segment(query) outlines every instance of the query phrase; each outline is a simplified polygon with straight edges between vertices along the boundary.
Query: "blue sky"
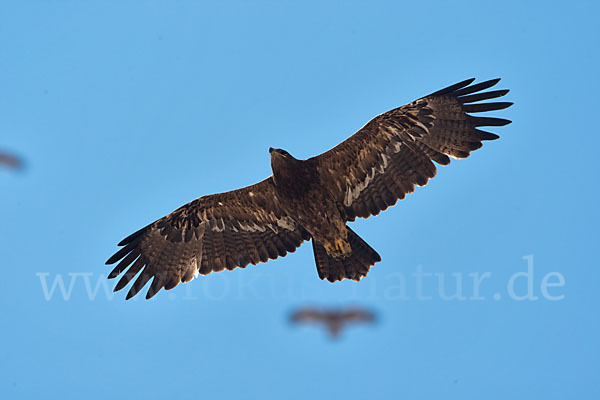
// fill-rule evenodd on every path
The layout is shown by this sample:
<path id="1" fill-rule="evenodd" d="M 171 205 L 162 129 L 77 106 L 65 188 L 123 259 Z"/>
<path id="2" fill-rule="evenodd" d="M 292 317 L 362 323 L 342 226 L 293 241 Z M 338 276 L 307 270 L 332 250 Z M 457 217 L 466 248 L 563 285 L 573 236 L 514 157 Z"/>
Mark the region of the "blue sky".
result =
<path id="1" fill-rule="evenodd" d="M 597 99 L 600 38 L 597 3 L 578 1 L 559 4 L 544 2 L 282 2 L 23 1 L 3 2 L 0 23 L 0 149 L 23 155 L 28 165 L 23 174 L 0 168 L 0 250 L 2 323 L 0 357 L 0 395 L 4 398 L 165 398 L 367 398 L 597 398 L 600 393 L 598 378 L 598 234 Z M 439 169 L 436 179 L 381 215 L 351 225 L 383 258 L 362 281 L 331 284 L 318 280 L 309 244 L 282 259 L 237 271 L 208 275 L 151 299 L 124 301 L 125 293 L 109 294 L 114 282 L 104 280 L 110 269 L 103 264 L 121 238 L 198 196 L 246 186 L 270 175 L 268 146 L 283 147 L 299 158 L 314 156 L 342 141 L 377 114 L 469 77 L 500 78 L 515 106 L 495 114 L 515 122 L 494 130 L 502 136 L 464 160 Z M 337 343 L 317 329 L 291 327 L 286 321 L 289 311 L 303 304 L 371 307 L 380 315 L 377 326 L 350 328 Z M 456 293 L 456 281 L 461 281 L 463 299 L 444 298 Z M 482 279 L 478 296 L 474 293 L 474 278 Z"/>

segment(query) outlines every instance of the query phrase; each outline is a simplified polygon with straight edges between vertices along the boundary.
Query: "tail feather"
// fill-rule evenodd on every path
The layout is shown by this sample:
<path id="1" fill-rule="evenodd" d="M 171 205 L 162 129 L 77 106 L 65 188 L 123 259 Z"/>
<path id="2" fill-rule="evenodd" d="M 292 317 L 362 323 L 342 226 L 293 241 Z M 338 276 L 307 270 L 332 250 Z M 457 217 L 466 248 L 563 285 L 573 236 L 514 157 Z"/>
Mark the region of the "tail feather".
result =
<path id="1" fill-rule="evenodd" d="M 317 242 L 313 238 L 313 249 L 319 277 L 333 282 L 347 278 L 358 281 L 367 274 L 371 266 L 377 262 L 381 261 L 379 254 L 373 249 L 361 238 L 348 227 L 348 238 L 352 251 L 351 255 L 344 258 L 337 259 L 328 255 L 322 244 Z"/>

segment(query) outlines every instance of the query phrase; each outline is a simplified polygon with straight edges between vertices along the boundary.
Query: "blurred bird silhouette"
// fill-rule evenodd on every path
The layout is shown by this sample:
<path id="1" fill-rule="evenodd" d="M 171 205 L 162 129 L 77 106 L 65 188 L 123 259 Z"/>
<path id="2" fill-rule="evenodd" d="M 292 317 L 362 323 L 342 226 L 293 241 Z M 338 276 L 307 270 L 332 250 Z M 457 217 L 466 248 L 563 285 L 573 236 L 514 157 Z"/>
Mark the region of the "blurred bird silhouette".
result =
<path id="1" fill-rule="evenodd" d="M 341 331 L 349 325 L 358 323 L 371 324 L 375 322 L 376 316 L 372 311 L 362 308 L 349 308 L 344 310 L 336 309 L 320 309 L 307 307 L 299 309 L 290 315 L 291 322 L 295 324 L 322 324 L 333 340 L 339 338 Z"/>
<path id="2" fill-rule="evenodd" d="M 0 152 L 0 165 L 6 166 L 17 170 L 22 168 L 23 166 L 23 161 L 19 158 L 18 157 L 8 153 L 2 152 Z"/>

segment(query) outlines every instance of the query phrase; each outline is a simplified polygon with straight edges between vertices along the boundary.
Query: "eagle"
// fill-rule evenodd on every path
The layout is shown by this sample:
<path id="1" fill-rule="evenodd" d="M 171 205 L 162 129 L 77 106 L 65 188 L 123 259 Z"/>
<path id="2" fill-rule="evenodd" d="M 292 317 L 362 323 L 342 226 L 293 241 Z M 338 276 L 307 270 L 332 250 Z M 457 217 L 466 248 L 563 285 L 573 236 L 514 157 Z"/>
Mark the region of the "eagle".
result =
<path id="1" fill-rule="evenodd" d="M 15 169 L 17 170 L 22 168 L 23 166 L 23 161 L 18 157 L 12 154 L 3 152 L 0 152 L 0 165 L 3 165 L 10 168 Z"/>
<path id="2" fill-rule="evenodd" d="M 162 288 L 168 290 L 197 276 L 268 261 L 295 251 L 305 241 L 311 240 L 319 279 L 332 282 L 348 279 L 359 281 L 380 258 L 379 254 L 347 225 L 358 217 L 367 218 L 388 208 L 436 175 L 436 163 L 442 165 L 450 164 L 450 158 L 463 159 L 482 146 L 482 141 L 498 139 L 498 135 L 479 129 L 486 126 L 503 126 L 512 122 L 505 119 L 470 114 L 505 109 L 513 104 L 509 102 L 481 102 L 505 96 L 508 90 L 486 90 L 497 84 L 500 78 L 474 84 L 474 78 L 455 84 L 375 117 L 349 138 L 323 154 L 303 160 L 297 159 L 285 150 L 269 148 L 272 175 L 260 182 L 237 190 L 200 197 L 132 234 L 117 244 L 122 247 L 106 261 L 107 265 L 117 264 L 109 275 L 109 279 L 121 276 L 114 289 L 121 290 L 137 276 L 125 298 L 132 298 L 152 279 L 145 298 L 150 299 Z"/>
<path id="3" fill-rule="evenodd" d="M 290 321 L 295 324 L 323 324 L 332 339 L 337 339 L 343 328 L 352 323 L 359 323 L 370 324 L 375 322 L 376 317 L 373 312 L 363 308 L 357 307 L 345 309 L 322 309 L 306 307 L 297 310 L 290 315 Z"/>

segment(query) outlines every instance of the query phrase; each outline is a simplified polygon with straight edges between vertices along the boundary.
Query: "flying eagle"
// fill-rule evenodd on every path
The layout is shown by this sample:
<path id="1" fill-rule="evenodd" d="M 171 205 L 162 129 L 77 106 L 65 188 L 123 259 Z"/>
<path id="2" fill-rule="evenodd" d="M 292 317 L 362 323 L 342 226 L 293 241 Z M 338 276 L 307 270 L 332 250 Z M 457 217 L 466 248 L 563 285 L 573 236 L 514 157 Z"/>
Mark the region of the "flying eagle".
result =
<path id="1" fill-rule="evenodd" d="M 121 290 L 140 273 L 125 298 L 133 297 L 152 279 L 146 298 L 151 298 L 162 288 L 168 290 L 197 276 L 268 261 L 295 251 L 303 241 L 311 240 L 319 278 L 333 282 L 347 278 L 358 281 L 368 273 L 370 267 L 381 260 L 379 254 L 345 224 L 359 217 L 366 218 L 379 213 L 414 191 L 415 185 L 424 186 L 436 173 L 434 162 L 443 165 L 450 164 L 450 157 L 457 159 L 469 157 L 470 152 L 481 147 L 482 141 L 497 139 L 498 135 L 478 129 L 483 126 L 503 126 L 512 122 L 506 119 L 473 116 L 469 114 L 504 109 L 513 104 L 508 102 L 479 102 L 504 96 L 509 90 L 482 91 L 495 85 L 500 79 L 473 84 L 474 79 L 469 79 L 377 116 L 348 139 L 325 153 L 305 160 L 296 159 L 285 150 L 269 148 L 273 174 L 259 183 L 233 191 L 200 197 L 127 237 L 118 244 L 123 247 L 107 260 L 106 264 L 118 263 L 108 277 L 113 279 L 123 273 L 114 290 Z"/>
<path id="2" fill-rule="evenodd" d="M 338 338 L 341 330 L 349 324 L 364 323 L 372 323 L 376 320 L 374 312 L 361 308 L 351 308 L 344 310 L 308 308 L 302 308 L 292 313 L 290 317 L 291 322 L 297 324 L 323 324 L 332 339 Z"/>
<path id="3" fill-rule="evenodd" d="M 0 165 L 4 165 L 11 168 L 16 169 L 21 169 L 23 166 L 23 162 L 21 159 L 14 155 L 8 153 L 0 152 Z"/>

